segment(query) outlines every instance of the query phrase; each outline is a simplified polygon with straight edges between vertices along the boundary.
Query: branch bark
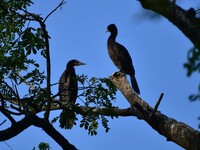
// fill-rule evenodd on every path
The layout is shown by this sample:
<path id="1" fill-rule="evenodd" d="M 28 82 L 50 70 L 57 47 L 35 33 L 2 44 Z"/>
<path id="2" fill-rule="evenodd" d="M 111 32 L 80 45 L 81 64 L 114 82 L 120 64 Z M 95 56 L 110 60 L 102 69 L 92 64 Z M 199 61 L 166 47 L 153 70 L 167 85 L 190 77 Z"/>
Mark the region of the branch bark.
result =
<path id="1" fill-rule="evenodd" d="M 160 134 L 164 136 L 169 141 L 171 141 L 177 144 L 186 149 L 195 150 L 199 150 L 200 148 L 200 132 L 181 122 L 179 122 L 174 119 L 170 118 L 163 114 L 162 114 L 158 111 L 157 110 L 153 116 L 151 115 L 154 109 L 151 107 L 143 100 L 134 93 L 130 85 L 129 84 L 127 79 L 125 75 L 118 75 L 116 76 L 111 76 L 110 78 L 111 80 L 121 92 L 125 97 L 131 105 L 132 110 L 138 110 L 138 115 L 137 117 L 145 121 L 146 122 L 155 130 Z"/>
<path id="2" fill-rule="evenodd" d="M 200 49 L 200 18 L 198 18 L 197 19 L 195 10 L 192 8 L 188 10 L 185 10 L 183 9 L 179 6 L 169 0 L 139 0 L 143 8 L 153 11 L 161 15 L 167 19 L 171 22 L 182 31 L 185 36 L 199 49 Z"/>
<path id="3" fill-rule="evenodd" d="M 51 137 L 65 150 L 77 150 L 75 146 L 71 144 L 56 130 L 55 129 L 49 122 L 44 119 L 42 119 L 35 115 L 28 115 L 21 120 L 12 125 L 11 127 L 5 130 L 1 131 L 0 132 L 0 141 L 4 141 L 10 139 L 19 134 L 32 125 L 42 128 L 47 134 Z"/>
<path id="4" fill-rule="evenodd" d="M 64 136 L 59 133 L 53 126 L 53 125 L 44 119 L 42 119 L 38 117 L 35 114 L 34 117 L 33 125 L 41 128 L 53 139 L 61 146 L 63 150 L 77 150 L 75 146 L 69 143 L 68 140 L 65 139 Z"/>
<path id="5" fill-rule="evenodd" d="M 135 93 L 133 91 L 127 80 L 125 75 L 120 75 L 118 76 L 114 76 L 110 77 L 111 80 L 122 93 L 126 98 L 131 105 L 131 107 L 126 109 L 112 108 L 105 108 L 85 107 L 83 106 L 77 107 L 76 112 L 79 114 L 83 115 L 87 114 L 88 109 L 92 110 L 95 113 L 107 116 L 134 116 L 145 121 L 155 130 L 160 134 L 166 137 L 167 140 L 172 141 L 184 148 L 193 150 L 200 149 L 200 133 L 187 125 L 183 123 L 177 121 L 164 115 L 157 111 L 152 115 L 154 109 L 150 106 Z M 32 117 L 26 117 L 20 121 L 16 123 L 8 129 L 0 132 L 0 141 L 5 140 L 11 138 L 20 133 L 27 128 L 32 125 L 34 125 L 41 128 L 50 136 L 60 145 L 63 143 L 69 143 L 60 141 L 65 141 L 64 137 L 54 129 L 52 125 L 47 121 L 36 116 Z M 51 106 L 51 110 L 59 110 L 63 109 L 63 106 L 59 105 Z M 46 108 L 44 108 L 39 111 L 46 111 Z"/>
<path id="6" fill-rule="evenodd" d="M 0 141 L 4 141 L 10 139 L 14 137 L 22 132 L 30 126 L 32 125 L 31 120 L 33 118 L 29 117 L 26 117 L 21 120 L 17 122 L 14 123 L 14 125 L 13 123 L 11 127 L 6 129 L 2 131 L 0 131 Z"/>
<path id="7" fill-rule="evenodd" d="M 115 116 L 120 117 L 118 116 L 123 117 L 134 116 L 138 116 L 137 111 L 133 110 L 130 108 L 123 109 L 115 108 L 103 108 L 89 107 L 81 106 L 76 108 L 76 112 L 77 114 L 86 115 L 88 112 L 88 110 L 93 110 L 91 111 L 95 114 L 107 116 Z"/>
<path id="8" fill-rule="evenodd" d="M 12 124 L 16 123 L 16 122 L 12 116 L 8 113 L 7 109 L 4 108 L 0 106 L 0 112 L 2 112 L 2 114 L 8 118 Z"/>
<path id="9" fill-rule="evenodd" d="M 88 110 L 90 110 L 94 113 L 101 115 L 108 116 L 119 116 L 123 117 L 134 116 L 138 116 L 138 111 L 134 109 L 129 108 L 121 109 L 116 107 L 110 108 L 103 108 L 80 106 L 76 106 L 76 108 L 75 110 L 77 114 L 86 115 Z M 53 103 L 57 103 L 59 105 L 52 105 L 50 109 L 50 111 L 61 110 L 62 110 L 66 107 L 64 103 L 63 107 L 62 104 L 60 100 L 58 100 L 54 99 Z M 35 110 L 29 105 L 30 107 L 29 112 L 36 113 L 36 114 L 47 110 L 47 108 L 45 106 L 41 108 L 39 106 L 35 106 L 37 107 L 37 111 Z M 17 106 L 20 104 L 16 101 L 18 100 L 7 100 L 12 104 L 15 104 Z M 3 97 L 4 97 L 6 98 L 7 97 L 3 95 Z M 12 107 L 10 108 L 13 108 L 13 106 L 11 105 Z M 17 108 L 14 109 L 18 110 Z M 17 115 L 16 113 L 15 115 Z"/>
<path id="10" fill-rule="evenodd" d="M 42 19 L 40 16 L 29 12 L 24 9 L 20 9 L 29 15 L 36 21 L 39 23 L 43 33 L 45 46 L 46 47 L 45 51 L 46 63 L 47 79 L 47 87 L 46 91 L 47 97 L 47 109 L 45 115 L 45 119 L 47 120 L 49 119 L 51 103 L 51 66 L 50 51 L 49 40 L 50 36 L 48 35 L 48 31 L 46 29 L 46 25 L 44 21 L 46 20 L 43 21 L 43 17 Z"/>

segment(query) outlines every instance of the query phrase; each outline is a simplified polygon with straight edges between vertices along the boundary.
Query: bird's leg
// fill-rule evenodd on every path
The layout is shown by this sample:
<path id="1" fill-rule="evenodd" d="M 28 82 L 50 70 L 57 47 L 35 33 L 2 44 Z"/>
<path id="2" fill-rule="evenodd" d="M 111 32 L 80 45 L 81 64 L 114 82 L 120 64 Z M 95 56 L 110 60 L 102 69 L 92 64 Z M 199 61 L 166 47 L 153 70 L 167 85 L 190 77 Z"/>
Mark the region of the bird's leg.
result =
<path id="1" fill-rule="evenodd" d="M 119 74 L 123 74 L 124 73 L 122 69 L 120 67 L 118 71 L 113 73 L 112 76 L 118 76 Z"/>
<path id="2" fill-rule="evenodd" d="M 126 76 L 126 73 L 122 70 L 124 69 L 120 68 L 118 72 L 122 78 L 125 74 Z"/>
<path id="3" fill-rule="evenodd" d="M 118 70 L 116 73 L 115 71 L 112 75 L 112 76 L 116 76 L 119 72 Z"/>
<path id="4" fill-rule="evenodd" d="M 125 74 L 119 70 L 119 71 L 113 73 L 112 76 L 118 76 L 123 77 Z"/>

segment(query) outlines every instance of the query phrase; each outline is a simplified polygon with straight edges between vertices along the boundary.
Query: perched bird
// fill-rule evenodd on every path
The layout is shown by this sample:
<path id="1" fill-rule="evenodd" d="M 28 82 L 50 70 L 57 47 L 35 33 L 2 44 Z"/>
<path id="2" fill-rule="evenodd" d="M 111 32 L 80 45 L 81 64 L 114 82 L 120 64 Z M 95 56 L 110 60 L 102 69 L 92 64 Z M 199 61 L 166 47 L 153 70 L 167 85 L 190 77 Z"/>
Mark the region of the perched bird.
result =
<path id="1" fill-rule="evenodd" d="M 121 72 L 130 75 L 131 83 L 134 90 L 137 94 L 140 94 L 140 92 L 135 76 L 135 71 L 132 62 L 132 60 L 128 51 L 124 46 L 116 42 L 116 39 L 118 32 L 117 28 L 115 24 L 109 24 L 107 28 L 107 32 L 110 32 L 110 35 L 107 41 L 107 47 L 109 55 L 115 65 L 119 70 Z"/>
<path id="2" fill-rule="evenodd" d="M 76 117 L 74 110 L 73 112 L 73 107 L 76 101 L 77 96 L 78 92 L 78 84 L 77 80 L 74 66 L 76 66 L 85 65 L 85 64 L 77 60 L 73 59 L 74 60 L 71 60 L 67 63 L 66 68 L 59 80 L 59 93 L 60 99 L 62 102 L 66 102 L 66 106 L 68 106 L 62 110 L 60 117 L 60 127 L 63 128 L 71 129 L 75 123 Z"/>

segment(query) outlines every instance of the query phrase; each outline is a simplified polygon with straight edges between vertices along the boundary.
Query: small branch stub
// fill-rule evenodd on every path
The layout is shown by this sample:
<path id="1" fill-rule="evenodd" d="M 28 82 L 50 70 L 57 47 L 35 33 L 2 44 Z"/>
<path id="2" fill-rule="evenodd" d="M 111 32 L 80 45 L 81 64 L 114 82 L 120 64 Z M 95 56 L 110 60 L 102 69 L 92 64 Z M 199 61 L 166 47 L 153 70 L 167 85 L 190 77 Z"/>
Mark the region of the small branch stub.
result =
<path id="1" fill-rule="evenodd" d="M 153 116 L 157 110 L 164 95 L 164 93 L 161 93 L 161 94 L 152 112 L 150 116 L 150 117 L 154 117 Z"/>

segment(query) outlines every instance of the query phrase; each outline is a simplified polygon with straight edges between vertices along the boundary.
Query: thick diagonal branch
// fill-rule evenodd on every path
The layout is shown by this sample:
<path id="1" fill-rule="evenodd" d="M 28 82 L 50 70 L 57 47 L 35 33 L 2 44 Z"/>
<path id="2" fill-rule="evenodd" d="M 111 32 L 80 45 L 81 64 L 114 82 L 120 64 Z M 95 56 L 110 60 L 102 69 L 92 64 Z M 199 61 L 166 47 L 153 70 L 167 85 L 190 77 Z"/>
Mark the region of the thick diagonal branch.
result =
<path id="1" fill-rule="evenodd" d="M 171 22 L 182 31 L 189 40 L 199 49 L 200 49 L 200 18 L 198 18 L 195 16 L 196 14 L 195 10 L 192 8 L 188 10 L 185 10 L 180 7 L 174 3 L 171 2 L 171 0 L 139 0 L 143 8 L 153 11 L 163 16 Z"/>
<path id="2" fill-rule="evenodd" d="M 67 150 L 76 150 L 76 147 L 71 144 L 52 126 L 49 122 L 44 119 L 42 119 L 38 117 L 35 115 L 27 115 L 26 117 L 12 125 L 11 127 L 5 130 L 1 131 L 0 132 L 0 141 L 4 141 L 10 139 L 19 134 L 32 125 L 36 126 L 43 129 L 46 133 L 58 143 L 62 148 L 62 149 Z"/>
<path id="3" fill-rule="evenodd" d="M 166 116 L 166 115 L 159 113 L 161 112 L 156 111 L 152 118 L 151 115 L 153 108 L 151 107 L 135 93 L 133 91 L 129 84 L 125 75 L 120 75 L 118 76 L 114 76 L 110 77 L 111 80 L 121 92 L 132 106 L 132 108 L 138 109 L 139 114 L 138 118 L 142 119 L 147 122 L 150 126 L 160 134 L 164 136 L 168 140 L 172 141 L 177 144 L 186 149 L 195 150 L 199 150 L 200 148 L 200 132 L 181 122 L 179 122 L 173 119 Z"/>
<path id="4" fill-rule="evenodd" d="M 53 139 L 61 146 L 63 150 L 77 150 L 75 146 L 69 143 L 68 140 L 65 139 L 64 136 L 59 133 L 53 126 L 53 125 L 44 119 L 42 119 L 36 116 L 34 116 L 34 120 L 33 125 L 41 128 Z"/>
<path id="5" fill-rule="evenodd" d="M 32 125 L 32 118 L 27 116 L 28 117 L 26 117 L 19 121 L 14 123 L 11 127 L 6 129 L 2 131 L 0 131 L 0 141 L 4 141 L 12 138 L 19 134 Z"/>

